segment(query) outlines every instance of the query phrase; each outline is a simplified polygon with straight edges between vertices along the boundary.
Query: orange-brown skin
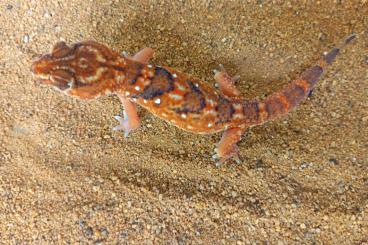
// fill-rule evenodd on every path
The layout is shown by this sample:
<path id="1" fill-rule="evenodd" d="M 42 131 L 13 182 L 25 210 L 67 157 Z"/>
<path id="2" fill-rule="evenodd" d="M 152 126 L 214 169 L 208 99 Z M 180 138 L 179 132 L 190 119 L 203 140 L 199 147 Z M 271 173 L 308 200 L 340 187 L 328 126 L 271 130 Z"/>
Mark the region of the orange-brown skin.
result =
<path id="1" fill-rule="evenodd" d="M 207 83 L 181 72 L 168 67 L 163 67 L 147 64 L 148 60 L 153 55 L 153 51 L 147 48 L 133 57 L 125 57 L 103 45 L 93 41 L 87 41 L 68 46 L 62 42 L 55 45 L 51 53 L 39 57 L 32 65 L 32 70 L 42 83 L 51 85 L 68 95 L 82 99 L 93 99 L 102 95 L 117 94 L 123 103 L 131 117 L 130 121 L 122 122 L 122 128 L 129 131 L 139 126 L 139 119 L 136 115 L 134 103 L 138 104 L 157 116 L 184 130 L 195 133 L 205 134 L 226 131 L 217 149 L 217 153 L 221 163 L 232 157 L 237 157 L 237 149 L 236 145 L 245 129 L 254 125 L 258 125 L 286 114 L 300 103 L 310 92 L 324 71 L 326 66 L 331 63 L 341 48 L 355 37 L 351 36 L 344 41 L 340 47 L 332 49 L 318 64 L 308 69 L 298 78 L 279 91 L 267 97 L 262 101 L 256 100 L 243 100 L 236 89 L 233 81 L 225 71 L 216 72 L 215 79 L 219 82 L 220 91 L 215 89 Z"/>

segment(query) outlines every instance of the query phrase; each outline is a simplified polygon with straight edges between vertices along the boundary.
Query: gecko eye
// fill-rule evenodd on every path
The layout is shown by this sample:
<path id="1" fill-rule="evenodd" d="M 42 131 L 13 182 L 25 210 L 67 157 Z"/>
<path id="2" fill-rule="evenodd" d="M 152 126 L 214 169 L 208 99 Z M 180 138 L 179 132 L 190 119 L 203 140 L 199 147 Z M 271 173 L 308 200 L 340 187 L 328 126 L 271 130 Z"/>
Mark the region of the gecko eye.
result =
<path id="1" fill-rule="evenodd" d="M 53 47 L 51 55 L 55 58 L 61 58 L 66 56 L 67 55 L 71 52 L 71 48 L 67 46 L 65 42 L 59 42 Z"/>
<path id="2" fill-rule="evenodd" d="M 60 69 L 51 72 L 50 77 L 52 81 L 52 85 L 56 87 L 61 90 L 65 90 L 69 88 L 72 88 L 74 84 L 74 76 L 72 72 L 66 70 Z"/>

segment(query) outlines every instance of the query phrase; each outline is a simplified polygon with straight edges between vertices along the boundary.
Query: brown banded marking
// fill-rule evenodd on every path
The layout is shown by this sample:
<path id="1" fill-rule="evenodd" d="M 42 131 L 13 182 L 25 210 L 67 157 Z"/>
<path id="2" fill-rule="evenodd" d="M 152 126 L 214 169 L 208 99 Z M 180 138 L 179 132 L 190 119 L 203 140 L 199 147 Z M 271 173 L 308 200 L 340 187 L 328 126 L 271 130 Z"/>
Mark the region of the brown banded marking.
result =
<path id="1" fill-rule="evenodd" d="M 141 75 L 141 71 L 144 66 L 143 64 L 136 62 L 129 62 L 131 63 L 127 66 L 130 67 L 124 71 L 127 73 L 125 74 L 129 85 L 135 85 L 137 81 L 138 77 L 139 79 Z"/>
<path id="2" fill-rule="evenodd" d="M 323 73 L 324 72 L 323 67 L 319 65 L 312 66 L 314 67 L 309 68 L 302 73 L 300 79 L 305 81 L 308 82 L 309 86 L 309 87 L 313 87 L 317 82 Z"/>
<path id="3" fill-rule="evenodd" d="M 155 67 L 155 74 L 151 80 L 146 80 L 150 82 L 150 83 L 142 88 L 143 92 L 135 94 L 131 97 L 138 98 L 140 97 L 146 100 L 150 100 L 154 99 L 159 96 L 163 95 L 164 93 L 168 93 L 174 89 L 174 83 L 172 75 L 165 69 L 161 67 Z M 155 104 L 159 104 L 161 103 L 157 103 Z"/>
<path id="4" fill-rule="evenodd" d="M 266 109 L 266 106 L 264 102 L 258 102 L 258 114 L 259 122 L 263 122 L 267 120 L 268 119 L 268 115 L 269 115 Z"/>
<path id="5" fill-rule="evenodd" d="M 199 87 L 194 83 L 190 80 L 185 81 L 190 89 L 191 90 L 186 93 L 185 93 L 183 97 L 183 101 L 182 105 L 178 108 L 175 108 L 174 111 L 179 114 L 184 118 L 186 118 L 182 116 L 188 113 L 194 113 L 199 114 L 206 105 L 206 101 L 203 93 Z"/>
<path id="6" fill-rule="evenodd" d="M 296 80 L 292 83 L 294 83 L 303 89 L 305 94 L 307 94 L 309 91 L 310 89 L 310 85 L 309 84 L 306 80 L 300 79 Z"/>
<path id="7" fill-rule="evenodd" d="M 303 87 L 295 83 L 293 83 L 288 86 L 282 91 L 283 94 L 290 104 L 290 106 L 291 108 L 296 106 L 303 100 L 306 95 L 306 92 L 305 87 Z"/>
<path id="8" fill-rule="evenodd" d="M 261 116 L 259 108 L 259 102 L 257 101 L 246 101 L 243 105 L 243 113 L 246 119 L 246 122 L 249 123 L 255 123 L 260 121 Z"/>
<path id="9" fill-rule="evenodd" d="M 278 95 L 280 94 L 275 94 L 268 97 L 264 100 L 265 109 L 267 113 L 268 114 L 267 119 L 270 120 L 286 113 L 287 112 L 287 108 L 289 105 L 289 103 L 287 103 L 287 107 L 284 105 L 286 105 L 285 102 L 286 102 L 285 97 Z"/>
<path id="10" fill-rule="evenodd" d="M 215 111 L 217 112 L 216 123 L 216 124 L 225 123 L 230 121 L 235 111 L 231 102 L 231 101 L 223 96 L 219 96 L 219 98 L 216 106 L 215 107 Z"/>
<path id="11" fill-rule="evenodd" d="M 281 103 L 282 104 L 284 109 L 283 108 L 284 113 L 288 112 L 290 108 L 290 104 L 285 96 L 281 93 L 279 93 L 276 97 Z"/>

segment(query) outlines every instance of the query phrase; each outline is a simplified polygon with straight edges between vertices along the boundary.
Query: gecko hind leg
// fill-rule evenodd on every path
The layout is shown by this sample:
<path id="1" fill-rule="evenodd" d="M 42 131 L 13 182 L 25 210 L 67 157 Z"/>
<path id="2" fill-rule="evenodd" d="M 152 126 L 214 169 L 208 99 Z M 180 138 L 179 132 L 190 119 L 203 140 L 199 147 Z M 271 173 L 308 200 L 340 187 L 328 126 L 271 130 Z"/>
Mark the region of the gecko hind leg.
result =
<path id="1" fill-rule="evenodd" d="M 232 158 L 238 163 L 241 162 L 239 154 L 239 149 L 236 143 L 241 140 L 241 135 L 244 133 L 245 129 L 241 127 L 237 127 L 231 128 L 225 130 L 220 141 L 217 146 L 216 151 L 215 157 L 220 159 L 216 162 L 216 166 L 221 166 L 221 164 Z M 220 71 L 215 71 L 215 75 L 214 77 L 219 86 L 220 92 L 225 96 L 229 98 L 240 99 L 240 93 L 235 86 L 235 80 L 240 79 L 237 77 L 232 78 L 225 70 L 221 64 L 220 67 Z"/>
<path id="2" fill-rule="evenodd" d="M 214 74 L 214 78 L 218 84 L 221 93 L 226 96 L 229 97 L 235 97 L 235 98 L 240 96 L 240 92 L 238 90 L 235 85 L 235 81 L 239 79 L 240 78 L 239 76 L 231 77 L 226 71 L 223 66 L 224 65 L 219 65 L 220 69 L 221 70 L 214 70 L 215 76 Z"/>
<path id="3" fill-rule="evenodd" d="M 219 159 L 216 163 L 217 168 L 223 164 L 223 163 L 232 158 L 239 164 L 241 163 L 238 146 L 235 144 L 240 140 L 242 135 L 244 131 L 244 128 L 237 127 L 235 128 L 230 128 L 226 130 L 223 134 L 221 139 L 217 146 L 216 151 L 215 149 L 216 154 L 214 158 L 219 158 Z"/>
<path id="4" fill-rule="evenodd" d="M 123 130 L 125 135 L 123 136 L 128 137 L 129 133 L 134 130 L 138 128 L 140 125 L 140 121 L 135 103 L 133 102 L 122 94 L 119 93 L 117 94 L 121 102 L 124 109 L 124 117 L 116 116 L 114 118 L 118 120 L 120 124 L 114 127 L 113 130 Z M 127 57 L 129 58 L 136 61 L 143 63 L 147 63 L 153 56 L 154 52 L 154 50 L 150 48 L 144 48 L 138 52 L 132 57 Z"/>

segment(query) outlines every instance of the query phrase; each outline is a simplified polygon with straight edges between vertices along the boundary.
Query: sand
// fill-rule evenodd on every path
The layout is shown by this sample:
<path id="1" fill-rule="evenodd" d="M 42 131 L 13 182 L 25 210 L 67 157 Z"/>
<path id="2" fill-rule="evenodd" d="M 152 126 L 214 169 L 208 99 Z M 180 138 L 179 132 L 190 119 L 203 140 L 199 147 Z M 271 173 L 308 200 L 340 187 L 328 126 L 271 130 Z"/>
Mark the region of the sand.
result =
<path id="1" fill-rule="evenodd" d="M 191 244 L 368 244 L 368 4 L 367 0 L 337 1 L 138 1 L 122 0 L 8 1 L 0 0 L 0 233 L 1 244 Z M 125 139 L 122 133 L 110 130 L 117 124 L 113 116 L 123 112 L 116 97 L 107 97 L 92 101 L 78 101 L 34 82 L 29 66 L 37 54 L 49 52 L 52 45 L 61 40 L 71 43 L 91 39 L 104 43 L 117 50 L 133 53 L 146 46 L 156 49 L 153 63 L 175 67 L 213 83 L 212 71 L 221 62 L 231 74 L 241 75 L 236 85 L 246 98 L 261 97 L 279 89 L 318 59 L 321 54 L 353 31 L 359 36 L 339 57 L 314 90 L 313 95 L 285 118 L 249 129 L 239 144 L 242 160 L 239 165 L 232 161 L 219 168 L 215 167 L 212 155 L 221 135 L 195 135 L 182 131 L 141 109 L 142 127 Z"/>

